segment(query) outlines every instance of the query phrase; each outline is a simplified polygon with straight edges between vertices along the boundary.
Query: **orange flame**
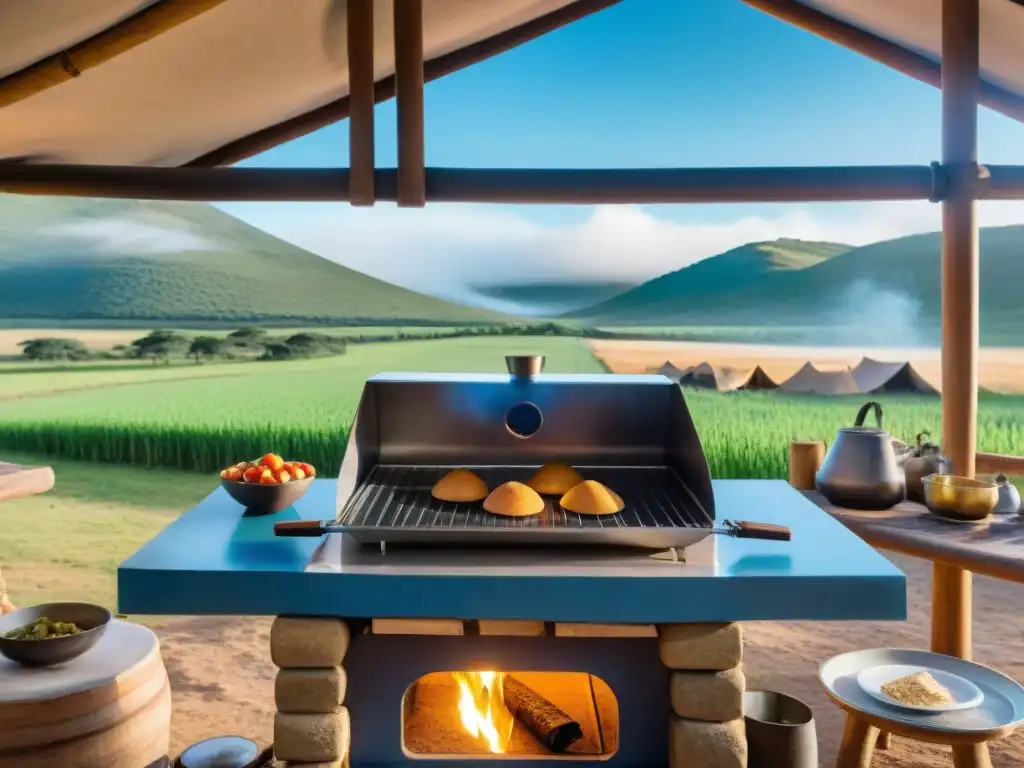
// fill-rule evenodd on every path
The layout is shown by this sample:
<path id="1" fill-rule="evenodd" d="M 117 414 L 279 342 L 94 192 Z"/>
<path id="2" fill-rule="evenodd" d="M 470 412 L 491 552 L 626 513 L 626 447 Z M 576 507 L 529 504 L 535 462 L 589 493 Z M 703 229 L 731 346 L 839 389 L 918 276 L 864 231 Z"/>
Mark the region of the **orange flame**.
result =
<path id="1" fill-rule="evenodd" d="M 504 754 L 511 736 L 514 722 L 511 714 L 504 705 L 503 686 L 504 674 L 493 671 L 451 673 L 459 688 L 458 710 L 462 726 L 472 737 L 485 741 L 489 752 L 495 754 Z"/>

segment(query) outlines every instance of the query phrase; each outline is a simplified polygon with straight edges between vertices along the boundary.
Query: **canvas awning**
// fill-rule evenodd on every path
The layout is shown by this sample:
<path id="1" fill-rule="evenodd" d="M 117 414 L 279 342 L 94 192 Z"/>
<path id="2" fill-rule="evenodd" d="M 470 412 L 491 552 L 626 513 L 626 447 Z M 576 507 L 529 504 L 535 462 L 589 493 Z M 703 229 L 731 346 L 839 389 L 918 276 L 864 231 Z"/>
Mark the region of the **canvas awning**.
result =
<path id="1" fill-rule="evenodd" d="M 230 163 L 347 117 L 348 79 L 345 0 L 74 0 L 36 0 L 4 4 L 0 36 L 0 160 L 27 159 L 32 162 L 143 166 Z M 941 0 L 746 0 L 749 4 L 883 61 L 908 74 L 938 84 Z M 483 60 L 620 0 L 423 0 L 423 54 L 426 81 Z M 982 0 L 982 103 L 1000 102 L 1003 112 L 1024 119 L 1024 9 L 1018 0 Z M 373 7 L 374 73 L 377 100 L 394 96 L 393 0 L 376 0 Z M 807 20 L 807 13 L 858 31 L 863 38 L 853 39 Z M 147 23 L 143 16 L 157 12 L 159 24 Z"/>
<path id="2" fill-rule="evenodd" d="M 749 4 L 884 63 L 916 78 L 938 85 L 941 54 L 942 0 L 744 0 Z M 1024 35 L 1024 0 L 980 0 L 980 72 L 982 83 L 980 102 L 1019 120 L 1024 120 L 1024 47 L 1020 42 Z"/>

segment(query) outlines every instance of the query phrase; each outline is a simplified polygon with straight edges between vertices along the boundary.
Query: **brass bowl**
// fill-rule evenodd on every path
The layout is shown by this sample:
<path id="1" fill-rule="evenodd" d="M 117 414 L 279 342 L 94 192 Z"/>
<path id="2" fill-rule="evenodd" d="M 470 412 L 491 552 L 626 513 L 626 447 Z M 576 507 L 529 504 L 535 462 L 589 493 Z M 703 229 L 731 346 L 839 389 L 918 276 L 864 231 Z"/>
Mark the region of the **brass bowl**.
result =
<path id="1" fill-rule="evenodd" d="M 925 504 L 932 513 L 942 518 L 958 522 L 977 522 L 985 519 L 993 512 L 998 503 L 998 488 L 996 484 L 985 480 L 973 479 L 952 475 L 937 474 L 926 476 L 923 481 Z"/>

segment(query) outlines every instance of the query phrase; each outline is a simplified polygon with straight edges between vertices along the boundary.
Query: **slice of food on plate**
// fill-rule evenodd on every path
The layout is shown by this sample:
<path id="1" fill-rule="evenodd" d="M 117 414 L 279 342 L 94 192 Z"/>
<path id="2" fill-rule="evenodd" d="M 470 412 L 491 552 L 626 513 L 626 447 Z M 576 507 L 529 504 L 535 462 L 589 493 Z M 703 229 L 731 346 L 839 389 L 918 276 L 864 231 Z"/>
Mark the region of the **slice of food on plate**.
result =
<path id="1" fill-rule="evenodd" d="M 497 487 L 486 498 L 483 503 L 484 510 L 493 514 L 511 517 L 524 517 L 539 514 L 544 510 L 545 504 L 540 495 L 527 485 L 516 481 L 511 481 Z"/>
<path id="2" fill-rule="evenodd" d="M 594 480 L 587 480 L 578 484 L 563 495 L 560 501 L 561 507 L 567 511 L 583 515 L 605 515 L 619 513 L 624 507 L 624 502 L 622 498 L 608 487 Z"/>
<path id="3" fill-rule="evenodd" d="M 540 494 L 562 496 L 584 480 L 573 467 L 563 462 L 554 462 L 543 466 L 527 481 L 527 485 Z"/>
<path id="4" fill-rule="evenodd" d="M 484 499 L 488 496 L 489 490 L 488 486 L 480 477 L 470 470 L 463 468 L 459 468 L 449 472 L 440 479 L 433 487 L 431 493 L 434 498 L 445 502 L 462 503 L 476 502 Z"/>
<path id="5" fill-rule="evenodd" d="M 911 706 L 934 707 L 942 707 L 955 703 L 955 699 L 951 692 L 943 686 L 927 671 L 922 671 L 893 680 L 881 686 L 882 692 L 899 703 Z"/>

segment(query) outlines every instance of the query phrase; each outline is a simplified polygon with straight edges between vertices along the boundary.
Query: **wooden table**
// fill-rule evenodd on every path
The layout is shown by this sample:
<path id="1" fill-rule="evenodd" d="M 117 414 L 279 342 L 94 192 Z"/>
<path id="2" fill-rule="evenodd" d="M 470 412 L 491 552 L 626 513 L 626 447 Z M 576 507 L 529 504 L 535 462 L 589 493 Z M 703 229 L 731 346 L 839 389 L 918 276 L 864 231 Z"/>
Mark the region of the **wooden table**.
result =
<path id="1" fill-rule="evenodd" d="M 972 573 L 1024 584 L 1024 515 L 994 516 L 991 522 L 980 524 L 955 524 L 936 518 L 921 504 L 904 502 L 889 510 L 878 512 L 858 511 L 835 507 L 816 491 L 804 491 L 806 496 L 874 547 L 931 561 L 934 565 L 932 592 L 931 631 L 931 651 L 971 659 Z M 888 733 L 884 733 L 879 746 L 888 747 Z"/>
<path id="2" fill-rule="evenodd" d="M 0 462 L 0 502 L 21 498 L 46 492 L 54 486 L 55 478 L 52 468 L 48 467 L 29 467 L 10 463 Z"/>

